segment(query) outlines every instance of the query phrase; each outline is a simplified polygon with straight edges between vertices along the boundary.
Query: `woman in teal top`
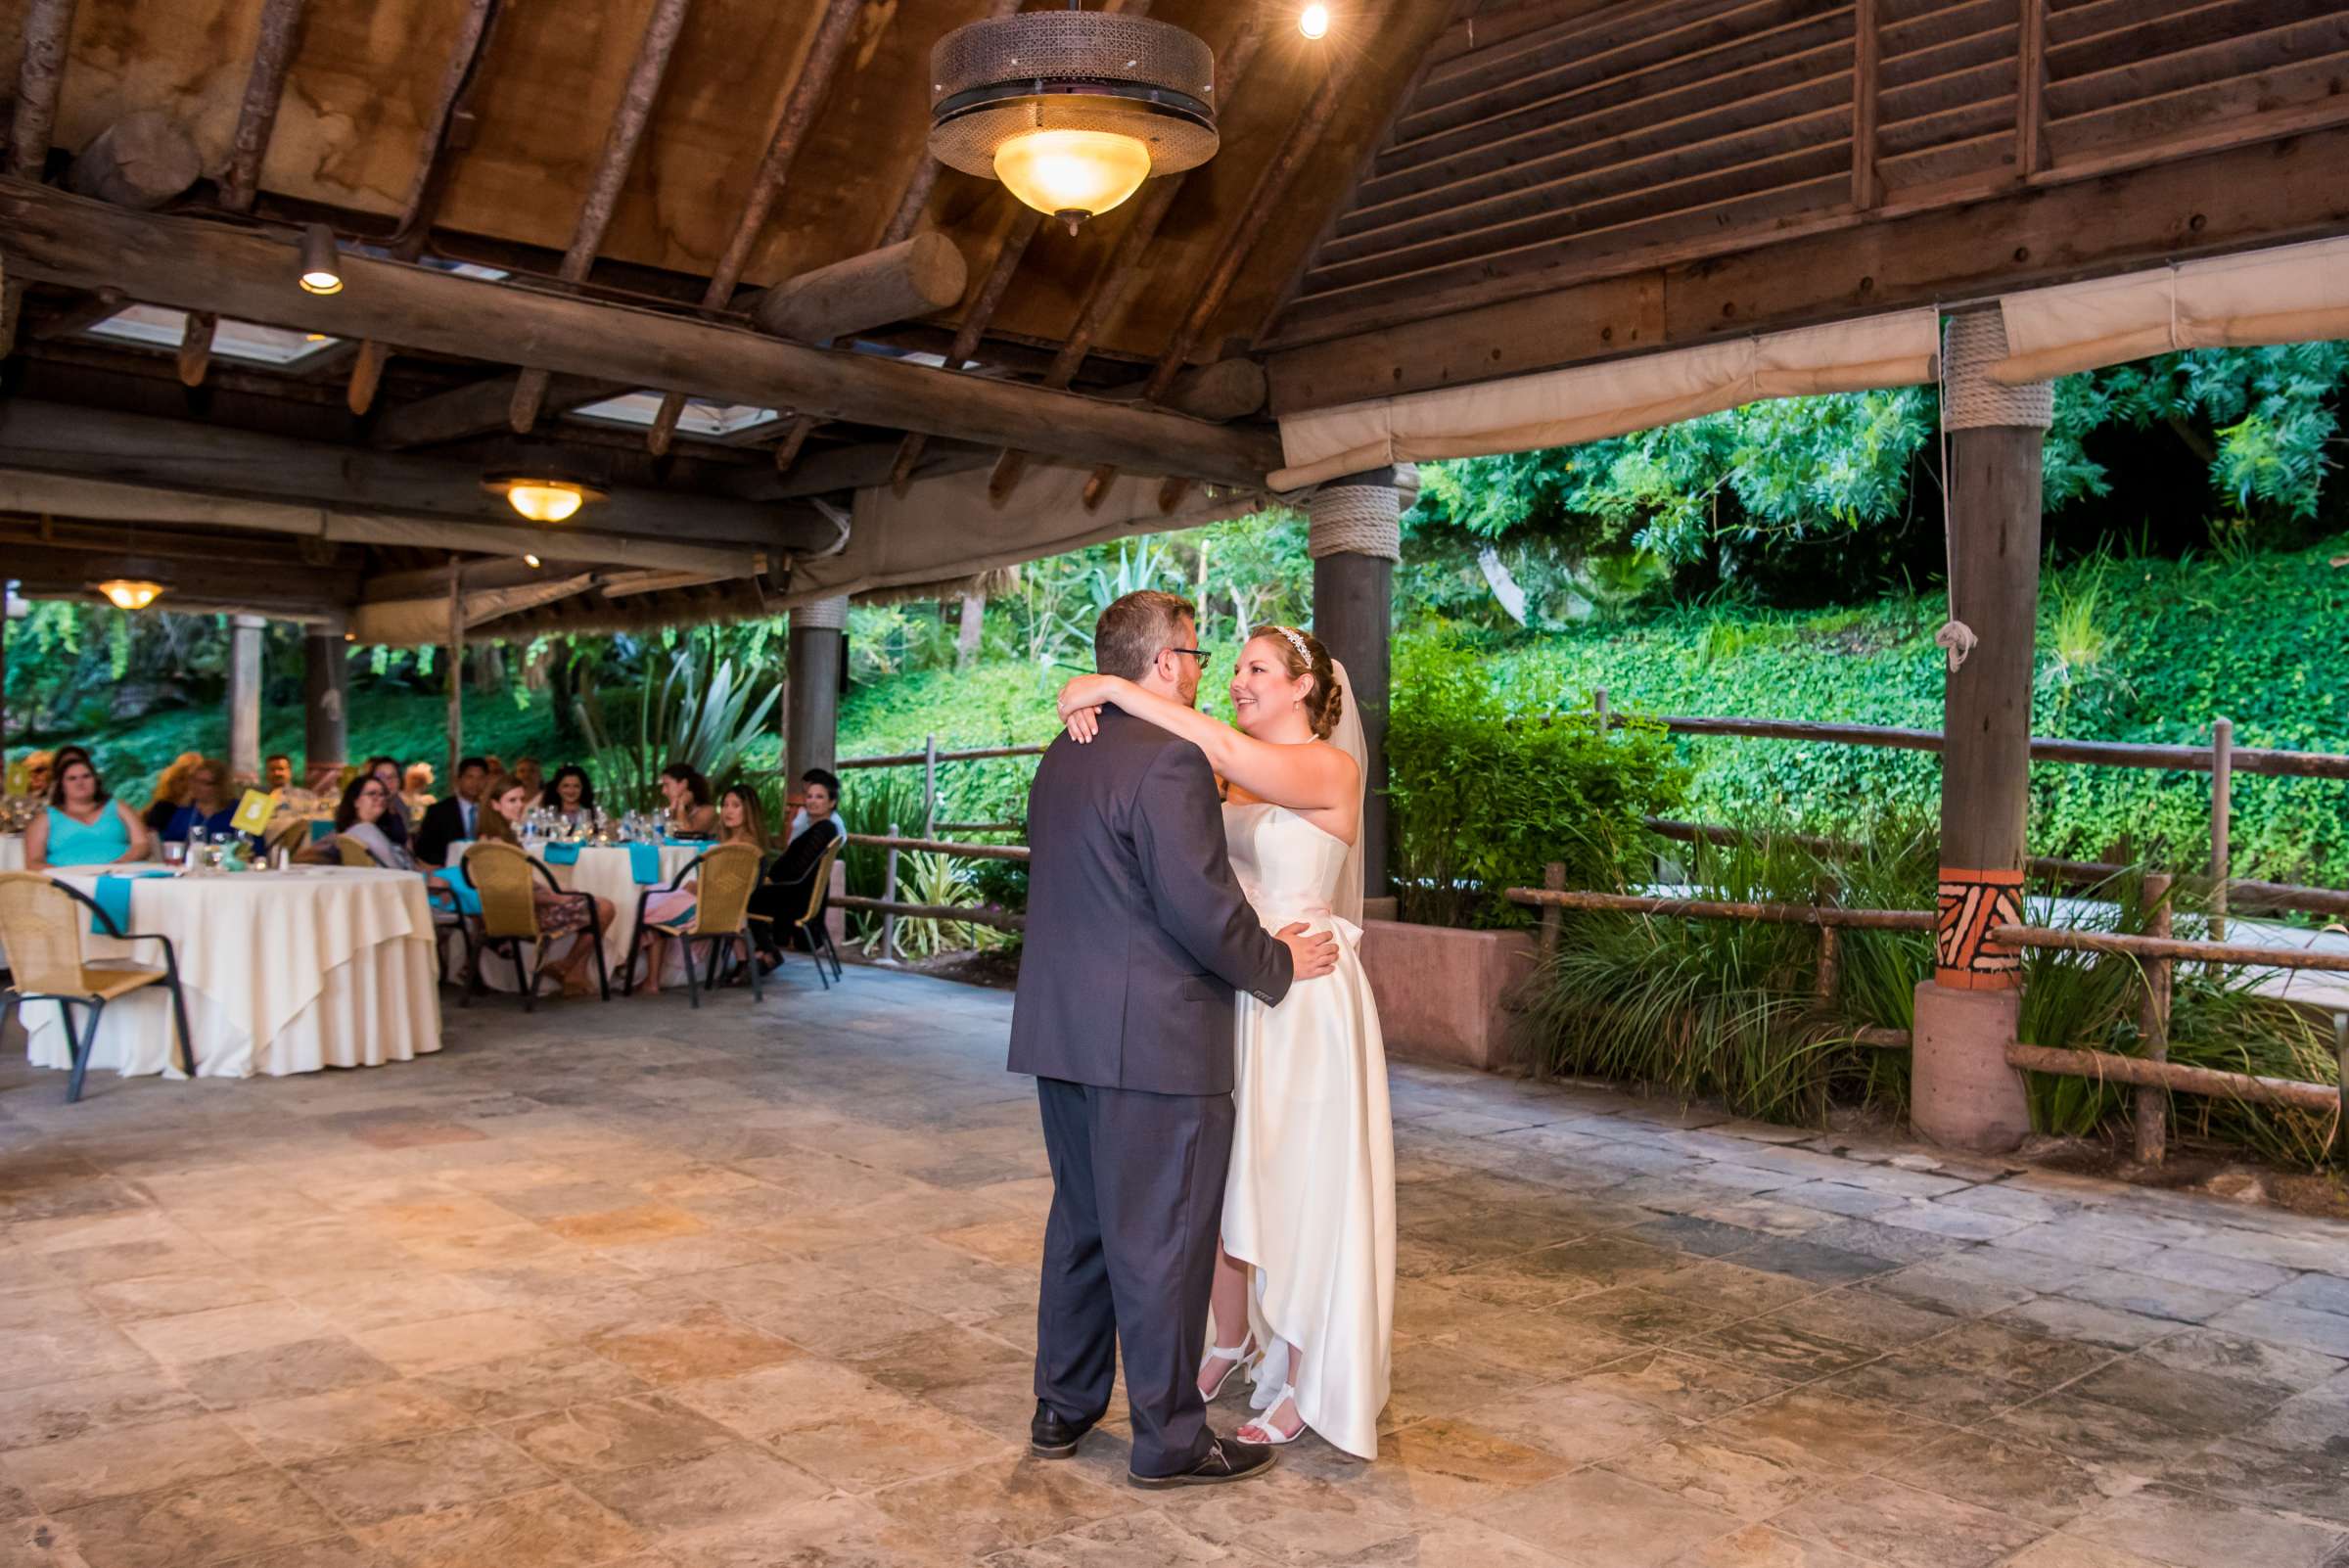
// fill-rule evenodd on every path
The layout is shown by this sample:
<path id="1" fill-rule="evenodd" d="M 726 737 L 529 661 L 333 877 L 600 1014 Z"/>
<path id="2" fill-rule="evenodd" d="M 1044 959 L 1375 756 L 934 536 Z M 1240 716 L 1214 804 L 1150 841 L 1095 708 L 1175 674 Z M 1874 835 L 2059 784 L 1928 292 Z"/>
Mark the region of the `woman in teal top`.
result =
<path id="1" fill-rule="evenodd" d="M 52 867 L 94 866 L 147 858 L 152 839 L 143 822 L 120 804 L 110 799 L 90 762 L 81 755 L 65 758 L 51 788 L 49 808 L 27 827 L 24 846 L 26 869 L 37 871 Z"/>

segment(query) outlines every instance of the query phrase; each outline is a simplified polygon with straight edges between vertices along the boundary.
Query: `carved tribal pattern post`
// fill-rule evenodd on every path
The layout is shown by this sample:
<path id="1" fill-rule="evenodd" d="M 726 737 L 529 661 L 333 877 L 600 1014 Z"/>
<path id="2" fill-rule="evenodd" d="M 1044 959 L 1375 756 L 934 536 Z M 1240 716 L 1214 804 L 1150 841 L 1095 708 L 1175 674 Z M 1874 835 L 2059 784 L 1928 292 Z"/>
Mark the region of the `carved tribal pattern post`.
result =
<path id="1" fill-rule="evenodd" d="M 2020 959 L 2017 950 L 1990 940 L 1988 932 L 2001 925 L 2020 924 L 2023 875 L 2020 870 L 1986 869 L 1964 870 L 1943 867 L 1940 872 L 1936 932 L 1936 982 L 1942 986 L 1967 990 L 2004 990 L 2019 985 Z"/>

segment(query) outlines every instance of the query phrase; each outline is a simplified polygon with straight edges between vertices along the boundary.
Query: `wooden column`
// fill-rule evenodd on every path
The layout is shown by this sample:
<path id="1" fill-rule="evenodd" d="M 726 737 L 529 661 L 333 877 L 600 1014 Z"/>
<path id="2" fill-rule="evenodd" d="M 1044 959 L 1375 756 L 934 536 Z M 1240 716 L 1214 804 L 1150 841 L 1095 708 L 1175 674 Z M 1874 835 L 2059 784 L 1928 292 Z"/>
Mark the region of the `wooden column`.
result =
<path id="1" fill-rule="evenodd" d="M 799 606 L 790 611 L 785 765 L 789 795 L 797 799 L 797 779 L 811 767 L 831 768 L 836 761 L 838 697 L 844 656 L 848 601 L 844 596 Z"/>
<path id="2" fill-rule="evenodd" d="M 305 710 L 304 781 L 307 788 L 322 791 L 331 786 L 347 761 L 347 710 L 350 644 L 345 640 L 345 626 L 339 620 L 308 628 L 305 635 L 304 706 Z"/>
<path id="3" fill-rule="evenodd" d="M 1939 637 L 1953 665 L 1946 684 L 1935 977 L 1919 988 L 1913 1120 L 1918 1130 L 1936 1141 L 1981 1150 L 2010 1149 L 2030 1131 L 2022 1082 L 2005 1064 L 2005 1047 L 2014 1040 L 2021 955 L 1986 937 L 1996 925 L 2021 922 L 2034 642 L 2040 563 L 2043 437 L 2051 414 L 2051 384 L 2003 387 L 1987 379 L 1986 368 L 2006 353 L 2003 320 L 1995 308 L 1952 317 L 1945 346 L 1944 421 L 1948 457 L 1951 621 Z"/>
<path id="4" fill-rule="evenodd" d="M 239 615 L 232 617 L 228 704 L 229 708 L 229 769 L 235 779 L 257 781 L 260 776 L 260 715 L 264 620 L 258 616 Z"/>
<path id="5" fill-rule="evenodd" d="M 1398 481 L 1415 492 L 1415 470 L 1388 468 L 1337 479 L 1321 486 L 1309 501 L 1309 552 L 1314 560 L 1314 631 L 1335 661 L 1345 667 L 1349 683 L 1344 700 L 1354 706 L 1363 725 L 1367 761 L 1362 833 L 1365 898 L 1385 897 L 1388 885 L 1388 815 L 1384 747 L 1390 687 L 1393 569 L 1399 557 L 1399 517 L 1405 501 Z"/>
<path id="6" fill-rule="evenodd" d="M 451 555 L 448 566 L 448 641 L 445 653 L 446 725 L 447 734 L 446 766 L 443 775 L 449 789 L 454 789 L 462 754 L 462 655 L 465 632 L 465 619 L 462 595 L 462 570 L 459 558 Z"/>

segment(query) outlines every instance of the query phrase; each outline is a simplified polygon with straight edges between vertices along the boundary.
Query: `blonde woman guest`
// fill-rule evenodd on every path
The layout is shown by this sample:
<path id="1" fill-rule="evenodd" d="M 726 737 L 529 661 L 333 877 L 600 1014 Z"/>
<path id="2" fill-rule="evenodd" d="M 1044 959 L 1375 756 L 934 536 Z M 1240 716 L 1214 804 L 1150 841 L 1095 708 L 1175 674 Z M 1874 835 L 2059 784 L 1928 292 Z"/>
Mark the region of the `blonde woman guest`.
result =
<path id="1" fill-rule="evenodd" d="M 192 793 L 190 776 L 204 760 L 200 753 L 191 751 L 182 753 L 159 772 L 151 800 L 143 815 L 143 821 L 152 833 L 162 834 L 179 808 L 188 804 Z"/>
<path id="2" fill-rule="evenodd" d="M 669 942 L 676 939 L 691 925 L 698 900 L 698 878 L 675 890 L 657 893 L 647 899 L 644 917 L 647 929 L 653 933 L 648 948 L 649 970 L 643 990 L 657 994 Z M 718 839 L 719 844 L 749 844 L 763 853 L 769 846 L 761 809 L 754 794 L 739 785 L 725 791 L 717 807 Z M 750 955 L 746 940 L 736 939 L 746 960 Z"/>
<path id="3" fill-rule="evenodd" d="M 238 798 L 230 786 L 228 769 L 218 759 L 201 759 L 188 775 L 188 799 L 173 814 L 161 835 L 162 842 L 187 843 L 195 829 L 201 827 L 208 837 L 217 838 L 230 834 Z"/>
<path id="4" fill-rule="evenodd" d="M 544 944 L 565 933 L 577 934 L 561 960 L 541 970 L 560 979 L 565 995 L 587 995 L 586 967 L 615 914 L 610 899 L 547 887 L 533 872 L 530 886 Z M 476 839 L 520 846 L 515 824 L 526 810 L 527 787 L 511 774 L 492 776 L 484 792 L 476 825 Z"/>
<path id="5" fill-rule="evenodd" d="M 86 754 L 72 747 L 62 754 L 50 789 L 46 809 L 29 824 L 24 836 L 25 869 L 34 871 L 72 866 L 100 866 L 148 858 L 153 839 L 139 817 L 109 795 Z"/>

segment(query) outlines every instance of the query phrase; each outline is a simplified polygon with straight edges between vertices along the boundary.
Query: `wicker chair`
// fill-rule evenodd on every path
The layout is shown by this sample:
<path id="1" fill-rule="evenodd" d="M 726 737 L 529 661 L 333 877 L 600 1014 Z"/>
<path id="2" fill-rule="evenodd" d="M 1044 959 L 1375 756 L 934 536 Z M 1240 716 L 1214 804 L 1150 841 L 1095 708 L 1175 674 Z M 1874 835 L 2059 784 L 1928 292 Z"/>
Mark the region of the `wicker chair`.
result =
<path id="1" fill-rule="evenodd" d="M 307 818 L 281 810 L 268 824 L 263 835 L 263 847 L 265 854 L 272 854 L 282 848 L 290 858 L 299 855 L 311 841 L 310 823 Z"/>
<path id="2" fill-rule="evenodd" d="M 687 984 L 692 1006 L 698 1009 L 701 989 L 717 987 L 722 956 L 748 941 L 748 900 L 759 877 L 761 856 L 755 845 L 725 844 L 712 848 L 681 868 L 667 887 L 640 889 L 634 929 L 624 972 L 624 993 L 633 995 L 639 955 L 654 936 L 672 936 L 685 943 Z M 699 876 L 696 901 L 689 923 L 677 929 L 648 927 L 645 916 L 649 900 L 656 894 L 680 890 L 687 877 Z M 709 943 L 707 979 L 695 976 L 693 943 Z M 755 1001 L 762 999 L 761 974 L 756 961 L 748 965 Z"/>
<path id="3" fill-rule="evenodd" d="M 823 916 L 830 888 L 831 872 L 845 843 L 845 837 L 836 836 L 825 850 L 815 869 L 807 907 L 791 921 L 791 929 L 805 934 L 821 983 L 827 992 L 833 980 L 843 978 L 840 958 Z M 832 974 L 826 977 L 825 962 L 828 955 L 832 966 Z M 771 924 L 765 916 L 752 915 L 752 920 Z"/>
<path id="4" fill-rule="evenodd" d="M 19 1005 L 35 1000 L 55 1000 L 65 1025 L 71 1061 L 67 1102 L 79 1100 L 105 1006 L 110 1001 L 156 982 L 168 985 L 182 1067 L 192 1082 L 196 1067 L 174 947 L 168 937 L 122 932 L 93 899 L 67 885 L 35 873 L 0 872 L 0 937 L 13 970 L 11 993 Z M 161 970 L 120 968 L 84 963 L 80 936 L 94 917 L 106 935 L 124 941 L 161 943 L 164 961 Z M 87 1006 L 88 1018 L 76 1039 L 72 1009 Z"/>
<path id="5" fill-rule="evenodd" d="M 464 925 L 469 973 L 461 1006 L 481 992 L 481 954 L 493 949 L 508 957 L 523 980 L 522 992 L 526 1011 L 533 1011 L 543 944 L 532 888 L 533 873 L 550 889 L 576 899 L 588 899 L 590 895 L 566 893 L 547 868 L 511 844 L 489 841 L 472 843 L 463 853 L 462 867 L 478 898 L 482 910 Z M 611 993 L 601 938 L 591 921 L 575 939 L 592 943 L 600 993 L 608 1001 Z M 527 967 L 521 950 L 528 944 L 532 951 Z"/>
<path id="6" fill-rule="evenodd" d="M 382 869 L 382 865 L 365 844 L 345 834 L 334 835 L 333 841 L 341 865 L 346 868 L 367 869 Z"/>

